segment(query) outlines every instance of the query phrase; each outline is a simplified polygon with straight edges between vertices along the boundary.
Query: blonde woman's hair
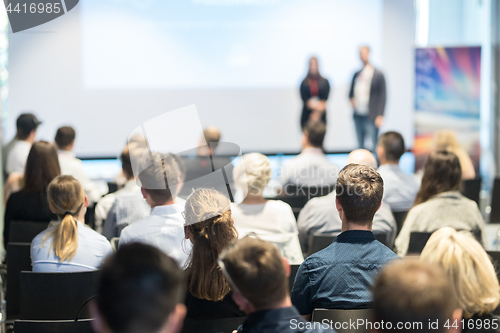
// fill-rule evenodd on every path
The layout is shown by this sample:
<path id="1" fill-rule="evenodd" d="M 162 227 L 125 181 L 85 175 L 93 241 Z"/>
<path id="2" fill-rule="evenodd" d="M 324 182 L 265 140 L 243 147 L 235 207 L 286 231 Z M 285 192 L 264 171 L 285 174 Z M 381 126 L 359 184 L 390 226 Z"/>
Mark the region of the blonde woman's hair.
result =
<path id="1" fill-rule="evenodd" d="M 455 132 L 451 130 L 443 130 L 436 132 L 434 140 L 434 148 L 436 151 L 443 150 L 453 152 L 459 159 L 462 170 L 462 179 L 471 179 L 475 178 L 475 171 L 474 166 L 467 152 L 461 145 L 457 137 Z"/>
<path id="2" fill-rule="evenodd" d="M 219 256 L 224 249 L 237 239 L 238 235 L 231 219 L 230 200 L 216 190 L 201 188 L 190 195 L 186 201 L 184 215 L 186 222 L 186 227 L 189 231 L 191 241 L 193 245 L 186 269 L 188 285 L 188 291 L 195 297 L 211 301 L 220 301 L 230 292 L 230 287 L 217 262 Z"/>
<path id="3" fill-rule="evenodd" d="M 488 255 L 478 241 L 476 241 L 471 233 L 467 231 L 463 231 L 457 232 L 454 228 L 446 227 L 440 229 L 432 234 L 421 254 L 421 260 L 441 265 L 446 271 L 460 307 L 463 311 L 465 318 L 469 318 L 476 314 L 481 315 L 492 312 L 497 307 L 500 302 L 500 288 L 494 267 Z"/>
<path id="4" fill-rule="evenodd" d="M 53 179 L 48 186 L 47 191 L 47 195 L 50 209 L 56 214 L 61 222 L 56 224 L 47 234 L 43 239 L 42 246 L 48 238 L 52 238 L 50 248 L 53 249 L 60 262 L 67 260 L 71 260 L 77 251 L 78 245 L 78 224 L 75 215 L 79 214 L 84 204 L 85 197 L 85 193 L 80 182 L 71 176 L 63 175 Z"/>
<path id="5" fill-rule="evenodd" d="M 271 179 L 271 167 L 269 158 L 261 153 L 250 153 L 242 156 L 241 162 L 233 169 L 233 177 L 238 187 L 244 190 L 244 189 L 248 188 L 248 194 L 261 194 Z"/>

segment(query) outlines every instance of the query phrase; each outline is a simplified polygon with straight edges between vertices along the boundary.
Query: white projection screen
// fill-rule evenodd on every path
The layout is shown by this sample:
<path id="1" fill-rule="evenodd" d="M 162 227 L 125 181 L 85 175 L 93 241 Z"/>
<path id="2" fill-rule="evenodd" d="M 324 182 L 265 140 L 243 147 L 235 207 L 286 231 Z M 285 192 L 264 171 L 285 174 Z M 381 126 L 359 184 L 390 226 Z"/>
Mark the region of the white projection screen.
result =
<path id="1" fill-rule="evenodd" d="M 328 132 L 325 144 L 326 151 L 345 151 L 356 147 L 351 111 L 347 95 L 352 75 L 361 65 L 358 54 L 359 45 L 370 45 L 372 63 L 385 72 L 388 89 L 387 118 L 382 130 L 394 129 L 403 133 L 409 147 L 413 140 L 413 65 L 414 13 L 412 0 L 98 0 L 81 0 L 77 7 L 55 20 L 33 29 L 9 35 L 9 93 L 4 142 L 14 135 L 16 118 L 22 111 L 33 111 L 43 122 L 37 138 L 52 141 L 57 127 L 71 124 L 77 131 L 75 151 L 79 157 L 114 157 L 120 152 L 131 130 L 148 120 L 169 111 L 195 104 L 203 126 L 215 125 L 221 129 L 223 141 L 237 143 L 243 152 L 256 151 L 275 153 L 299 152 L 300 146 L 300 129 L 299 122 L 302 105 L 298 88 L 307 71 L 308 58 L 318 56 L 321 74 L 329 80 L 332 88 L 328 102 Z"/>

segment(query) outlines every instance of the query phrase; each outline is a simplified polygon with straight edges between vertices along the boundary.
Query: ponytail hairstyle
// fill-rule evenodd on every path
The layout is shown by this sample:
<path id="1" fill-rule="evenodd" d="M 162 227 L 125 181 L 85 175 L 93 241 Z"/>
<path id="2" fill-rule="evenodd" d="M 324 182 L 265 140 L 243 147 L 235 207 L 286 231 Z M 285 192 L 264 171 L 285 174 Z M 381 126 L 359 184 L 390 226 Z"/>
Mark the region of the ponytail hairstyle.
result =
<path id="1" fill-rule="evenodd" d="M 54 249 L 55 254 L 59 259 L 59 263 L 67 260 L 71 260 L 76 253 L 78 246 L 78 225 L 75 216 L 79 214 L 85 202 L 85 193 L 80 182 L 73 177 L 68 175 L 62 175 L 53 179 L 48 186 L 47 194 L 50 210 L 56 214 L 61 222 L 55 225 L 47 234 L 43 240 L 42 246 L 48 238 L 52 238 L 50 247 Z"/>
<path id="2" fill-rule="evenodd" d="M 186 269 L 188 280 L 188 291 L 195 297 L 211 301 L 218 301 L 223 299 L 231 289 L 217 261 L 222 251 L 237 239 L 238 235 L 231 218 L 230 201 L 224 195 L 213 189 L 202 188 L 192 193 L 186 201 L 184 215 L 186 222 L 186 228 L 190 234 L 190 239 L 193 245 Z"/>

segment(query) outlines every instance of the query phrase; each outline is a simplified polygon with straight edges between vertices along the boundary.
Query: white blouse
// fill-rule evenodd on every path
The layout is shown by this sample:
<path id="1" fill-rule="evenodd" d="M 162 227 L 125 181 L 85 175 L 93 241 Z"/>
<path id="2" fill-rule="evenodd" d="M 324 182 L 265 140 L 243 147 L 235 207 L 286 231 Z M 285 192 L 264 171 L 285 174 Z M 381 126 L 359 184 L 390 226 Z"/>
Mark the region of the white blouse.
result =
<path id="1" fill-rule="evenodd" d="M 234 223 L 240 238 L 244 237 L 250 233 L 254 233 L 261 239 L 275 244 L 281 252 L 282 256 L 286 257 L 291 264 L 300 264 L 304 260 L 298 237 L 298 231 L 296 221 L 292 209 L 288 204 L 278 200 L 270 200 L 261 204 L 243 204 L 233 205 L 231 209 Z"/>

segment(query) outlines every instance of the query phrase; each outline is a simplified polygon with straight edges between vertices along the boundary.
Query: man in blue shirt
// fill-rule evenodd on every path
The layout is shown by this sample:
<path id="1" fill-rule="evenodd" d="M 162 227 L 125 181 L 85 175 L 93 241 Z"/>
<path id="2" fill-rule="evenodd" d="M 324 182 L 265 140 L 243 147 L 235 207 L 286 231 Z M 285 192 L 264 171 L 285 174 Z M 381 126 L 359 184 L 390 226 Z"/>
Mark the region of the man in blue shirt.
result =
<path id="1" fill-rule="evenodd" d="M 245 237 L 221 254 L 219 264 L 228 282 L 231 286 L 233 293 L 232 297 L 241 310 L 248 314 L 247 320 L 238 328 L 238 333 L 320 333 L 335 332 L 328 323 L 313 323 L 304 321 L 300 316 L 295 307 L 292 306 L 288 290 L 288 276 L 290 272 L 290 267 L 287 260 L 281 257 L 278 249 L 271 243 L 255 238 Z"/>
<path id="2" fill-rule="evenodd" d="M 380 207 L 383 194 L 383 180 L 376 170 L 368 166 L 356 164 L 348 164 L 339 174 L 336 189 L 336 205 L 342 224 L 341 234 L 337 236 L 329 247 L 308 257 L 300 266 L 293 286 L 291 298 L 292 302 L 304 318 L 309 319 L 314 309 L 318 308 L 337 309 L 349 309 L 366 308 L 371 306 L 371 294 L 370 289 L 377 273 L 381 267 L 398 256 L 375 238 L 371 228 L 374 215 Z"/>

